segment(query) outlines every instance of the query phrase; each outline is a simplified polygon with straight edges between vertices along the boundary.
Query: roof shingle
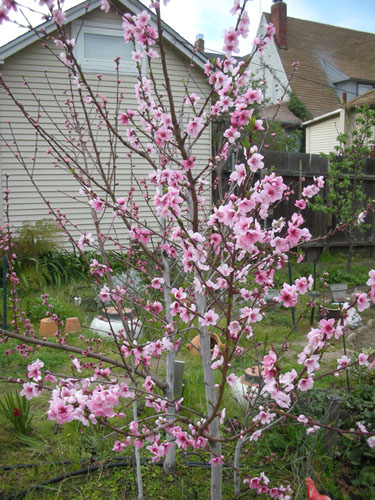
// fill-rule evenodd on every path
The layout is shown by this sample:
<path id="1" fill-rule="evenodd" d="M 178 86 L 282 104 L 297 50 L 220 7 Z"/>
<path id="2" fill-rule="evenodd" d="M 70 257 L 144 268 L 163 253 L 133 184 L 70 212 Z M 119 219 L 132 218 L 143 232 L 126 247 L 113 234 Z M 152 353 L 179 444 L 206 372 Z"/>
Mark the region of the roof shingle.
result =
<path id="1" fill-rule="evenodd" d="M 340 103 L 335 89 L 331 86 L 324 68 L 324 62 L 329 63 L 352 79 L 359 81 L 375 82 L 375 35 L 370 33 L 362 32 L 294 18 L 287 17 L 287 49 L 277 49 L 285 70 L 288 73 L 294 61 L 299 61 L 300 65 L 292 80 L 291 85 L 292 90 L 305 105 L 314 117 L 327 113 L 339 107 Z M 270 14 L 265 14 L 268 23 L 270 20 Z"/>

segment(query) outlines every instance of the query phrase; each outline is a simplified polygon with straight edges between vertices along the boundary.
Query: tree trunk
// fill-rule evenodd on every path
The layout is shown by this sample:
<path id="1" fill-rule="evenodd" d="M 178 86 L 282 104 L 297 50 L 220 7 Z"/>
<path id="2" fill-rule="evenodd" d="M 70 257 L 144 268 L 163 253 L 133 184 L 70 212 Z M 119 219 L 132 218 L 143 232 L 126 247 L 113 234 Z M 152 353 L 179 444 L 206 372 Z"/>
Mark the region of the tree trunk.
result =
<path id="1" fill-rule="evenodd" d="M 200 342 L 205 391 L 207 411 L 209 417 L 216 403 L 215 383 L 211 366 L 211 362 L 210 335 L 207 326 L 200 326 Z M 211 468 L 211 500 L 222 500 L 222 466 L 219 464 Z M 209 433 L 213 438 L 220 438 L 219 420 L 217 415 L 210 424 Z M 206 312 L 206 297 L 201 294 L 197 293 L 197 309 L 199 314 L 202 315 Z M 220 442 L 210 442 L 210 448 L 213 458 L 221 455 L 222 448 Z"/>
<path id="2" fill-rule="evenodd" d="M 136 468 L 137 487 L 138 491 L 138 500 L 144 500 L 143 487 L 143 483 L 141 469 L 140 451 L 138 447 L 134 447 L 135 456 Z M 133 420 L 137 422 L 138 422 L 137 407 L 137 400 L 135 399 L 132 404 L 133 408 Z M 134 377 L 134 369 L 133 371 L 133 379 Z"/>
<path id="3" fill-rule="evenodd" d="M 240 465 L 240 456 L 243 445 L 243 440 L 239 439 L 238 438 L 236 445 L 234 457 L 234 493 L 235 497 L 239 496 L 240 495 L 241 485 L 241 480 L 239 471 Z"/>
<path id="4" fill-rule="evenodd" d="M 165 305 L 166 319 L 168 324 L 172 324 L 173 320 L 170 307 L 171 303 L 170 288 L 170 271 L 168 257 L 163 252 L 163 273 L 164 283 L 163 288 Z M 166 397 L 173 402 L 174 398 L 174 364 L 176 356 L 176 351 L 172 349 L 167 352 L 166 363 L 166 382 L 168 385 L 166 392 Z M 173 442 L 172 446 L 169 448 L 164 462 L 164 472 L 168 475 L 175 475 L 176 461 L 176 447 L 173 436 L 169 433 L 167 433 L 167 442 Z M 169 419 L 174 419 L 175 408 L 173 403 L 168 405 Z"/>

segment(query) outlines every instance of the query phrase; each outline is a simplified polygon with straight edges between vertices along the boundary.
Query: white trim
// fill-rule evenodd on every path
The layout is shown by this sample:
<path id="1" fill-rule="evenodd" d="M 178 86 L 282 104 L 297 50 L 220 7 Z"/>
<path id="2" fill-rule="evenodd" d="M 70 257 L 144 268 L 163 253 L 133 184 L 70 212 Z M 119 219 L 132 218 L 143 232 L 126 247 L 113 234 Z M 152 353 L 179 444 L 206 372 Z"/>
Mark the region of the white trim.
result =
<path id="1" fill-rule="evenodd" d="M 341 113 L 343 110 L 342 108 L 335 110 L 328 113 L 320 116 L 308 121 L 302 123 L 302 126 L 306 126 L 332 117 Z"/>
<path id="2" fill-rule="evenodd" d="M 82 22 L 72 22 L 72 36 L 76 41 L 74 49 L 77 60 L 84 72 L 91 72 L 96 73 L 99 71 L 102 73 L 116 73 L 116 66 L 114 60 L 116 53 L 105 59 L 93 58 L 85 58 L 84 49 L 84 38 L 86 34 L 100 35 L 117 37 L 125 43 L 123 39 L 123 31 L 120 24 L 105 24 L 92 21 L 86 21 Z M 138 73 L 136 62 L 130 58 L 120 60 L 119 69 L 119 74 L 129 74 L 134 75 Z M 143 58 L 141 65 L 142 73 L 145 69 L 145 62 Z M 135 49 L 131 43 L 131 50 Z"/>

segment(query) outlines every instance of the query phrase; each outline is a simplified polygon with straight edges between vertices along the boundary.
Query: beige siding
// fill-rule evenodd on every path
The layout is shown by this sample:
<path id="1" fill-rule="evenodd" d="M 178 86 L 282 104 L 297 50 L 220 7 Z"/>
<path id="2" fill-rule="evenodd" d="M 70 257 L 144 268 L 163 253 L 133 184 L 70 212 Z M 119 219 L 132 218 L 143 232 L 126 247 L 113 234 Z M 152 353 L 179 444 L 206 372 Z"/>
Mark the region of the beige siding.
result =
<path id="1" fill-rule="evenodd" d="M 16 227 L 20 227 L 24 221 L 35 221 L 48 215 L 48 209 L 25 172 L 25 166 L 37 184 L 44 197 L 51 202 L 52 207 L 61 209 L 78 228 L 73 230 L 76 236 L 80 230 L 93 231 L 90 212 L 84 197 L 80 195 L 76 181 L 66 172 L 59 167 L 55 167 L 51 155 L 47 154 L 47 146 L 41 139 L 37 141 L 35 131 L 27 122 L 22 114 L 2 91 L 0 97 L 0 135 L 4 137 L 0 155 L 2 189 L 5 174 L 10 173 L 11 203 L 11 222 Z M 93 188 L 99 196 L 105 197 L 102 180 L 94 171 L 93 165 L 97 162 L 88 132 L 84 132 L 87 141 L 87 150 L 82 154 L 71 141 L 66 125 L 69 116 L 67 99 L 71 98 L 70 84 L 67 72 L 58 59 L 59 50 L 49 41 L 50 51 L 42 47 L 41 42 L 36 42 L 8 59 L 0 70 L 4 79 L 24 105 L 31 117 L 36 119 L 41 114 L 40 123 L 47 125 L 49 134 L 60 142 L 64 133 L 66 141 L 66 154 L 70 156 L 70 165 L 77 170 L 78 166 L 87 164 L 93 171 Z M 202 102 L 209 91 L 205 76 L 199 68 L 190 68 L 190 62 L 180 54 L 176 47 L 166 44 L 168 69 L 177 110 L 181 109 L 185 93 L 184 82 L 188 83 L 191 92 L 197 92 Z M 151 168 L 147 161 L 135 156 L 129 157 L 129 151 L 117 140 L 112 144 L 116 149 L 116 177 L 111 180 L 117 196 L 123 196 L 142 179 L 147 179 Z M 95 87 L 99 96 L 105 95 L 108 100 L 107 111 L 114 120 L 123 109 L 137 109 L 137 103 L 134 97 L 135 76 L 122 75 L 119 90 L 124 96 L 119 108 L 116 107 L 116 75 L 104 73 L 102 81 L 98 82 L 95 74 L 86 76 Z M 98 131 L 98 120 L 92 112 L 91 119 L 96 145 L 99 151 L 102 169 L 112 169 L 114 161 L 108 145 L 109 134 L 104 126 Z M 211 133 L 208 128 L 191 152 L 196 155 L 200 166 L 206 166 L 210 156 Z M 125 242 L 127 233 L 119 220 L 113 221 L 112 212 L 103 217 L 103 232 L 119 231 L 121 239 Z M 106 16 L 99 9 L 88 16 L 90 21 L 121 24 L 121 19 L 113 14 Z M 139 219 L 149 221 L 152 215 L 142 196 L 136 194 L 133 200 L 139 204 Z M 154 72 L 160 93 L 164 93 L 160 60 L 156 59 L 154 67 Z M 12 134 L 16 137 L 18 150 L 26 165 L 22 165 L 9 150 L 17 148 L 13 143 Z M 188 114 L 185 107 L 181 125 L 186 126 Z M 82 119 L 82 108 L 78 105 L 75 109 L 78 119 Z M 73 96 L 78 100 L 78 92 L 73 84 Z M 149 185 L 149 192 L 152 200 L 155 189 Z M 22 83 L 26 80 L 33 93 Z M 43 72 L 48 68 L 48 80 Z M 10 147 L 3 147 L 5 141 Z M 12 132 L 7 122 L 11 122 Z M 125 134 L 125 127 L 120 126 Z"/>
<path id="2" fill-rule="evenodd" d="M 306 128 L 306 153 L 315 154 L 323 153 L 327 154 L 334 151 L 335 146 L 338 145 L 337 137 L 339 133 L 343 133 L 344 131 L 341 124 L 340 116 L 339 114 L 328 119 L 312 124 Z"/>

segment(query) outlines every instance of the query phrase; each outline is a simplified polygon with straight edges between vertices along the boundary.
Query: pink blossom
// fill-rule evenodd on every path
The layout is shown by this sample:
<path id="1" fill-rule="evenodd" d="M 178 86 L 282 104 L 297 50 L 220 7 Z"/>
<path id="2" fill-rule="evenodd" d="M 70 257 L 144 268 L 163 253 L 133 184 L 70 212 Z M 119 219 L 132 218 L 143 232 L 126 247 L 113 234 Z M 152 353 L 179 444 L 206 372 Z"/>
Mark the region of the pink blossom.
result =
<path id="1" fill-rule="evenodd" d="M 202 116 L 196 117 L 190 121 L 189 122 L 187 126 L 187 134 L 193 138 L 197 138 L 199 134 L 203 127 L 203 120 Z"/>
<path id="2" fill-rule="evenodd" d="M 33 380 L 37 382 L 41 381 L 42 378 L 40 369 L 44 366 L 44 363 L 38 359 L 37 360 L 27 366 L 28 373 L 27 374 L 28 378 Z"/>
<path id="3" fill-rule="evenodd" d="M 239 379 L 238 378 L 234 373 L 232 373 L 227 377 L 226 381 L 227 379 L 228 384 L 232 387 L 236 384 Z"/>
<path id="4" fill-rule="evenodd" d="M 306 434 L 309 435 L 319 430 L 320 428 L 319 426 L 315 425 L 310 427 L 306 430 Z"/>
<path id="5" fill-rule="evenodd" d="M 204 314 L 203 318 L 199 318 L 199 321 L 202 326 L 207 326 L 211 325 L 213 326 L 217 324 L 217 321 L 219 317 L 218 314 L 216 314 L 214 310 L 209 310 L 208 312 Z"/>
<path id="6" fill-rule="evenodd" d="M 358 357 L 358 361 L 360 366 L 369 366 L 368 357 L 369 356 L 363 353 L 360 353 Z"/>
<path id="7" fill-rule="evenodd" d="M 150 393 L 153 391 L 154 385 L 154 384 L 150 376 L 147 376 L 143 385 L 144 388 L 145 386 L 145 390 Z"/>
<path id="8" fill-rule="evenodd" d="M 297 419 L 297 421 L 304 424 L 305 426 L 308 422 L 308 419 L 304 416 L 306 415 L 301 414 Z"/>
<path id="9" fill-rule="evenodd" d="M 352 360 L 345 355 L 344 354 L 341 358 L 337 359 L 338 364 L 337 369 L 342 369 L 346 367 L 350 362 Z"/>
<path id="10" fill-rule="evenodd" d="M 367 214 L 365 210 L 364 212 L 362 212 L 358 214 L 357 223 L 360 224 L 364 223 L 365 219 Z"/>
<path id="11" fill-rule="evenodd" d="M 129 436 L 128 436 L 122 441 L 115 441 L 115 443 L 112 449 L 112 451 L 118 452 L 122 452 L 125 448 L 131 444 L 131 440 Z"/>
<path id="12" fill-rule="evenodd" d="M 304 210 L 306 208 L 306 204 L 305 200 L 301 199 L 300 200 L 296 200 L 295 205 L 298 208 L 302 210 Z"/>
<path id="13" fill-rule="evenodd" d="M 316 371 L 320 368 L 319 359 L 319 355 L 313 355 L 311 356 L 305 360 L 304 365 L 306 366 L 307 370 L 308 374 L 309 373 Z"/>
<path id="14" fill-rule="evenodd" d="M 262 431 L 260 430 L 255 431 L 249 438 L 251 442 L 255 442 L 259 440 L 258 439 L 262 437 Z"/>
<path id="15" fill-rule="evenodd" d="M 191 155 L 188 160 L 183 160 L 182 159 L 181 164 L 184 168 L 187 171 L 191 170 L 194 166 L 195 155 Z"/>
<path id="16" fill-rule="evenodd" d="M 357 296 L 357 307 L 359 312 L 361 312 L 369 308 L 370 307 L 370 303 L 369 301 L 366 293 L 362 293 Z"/>
<path id="17" fill-rule="evenodd" d="M 154 289 L 159 290 L 161 290 L 164 283 L 165 282 L 163 278 L 154 278 L 152 281 L 151 285 Z"/>
<path id="18" fill-rule="evenodd" d="M 229 143 L 233 144 L 240 136 L 240 132 L 238 132 L 237 128 L 231 127 L 224 132 L 224 137 L 226 137 L 228 139 Z"/>
<path id="19" fill-rule="evenodd" d="M 240 164 L 235 166 L 235 171 L 232 172 L 230 176 L 230 181 L 233 182 L 237 182 L 237 183 L 240 187 L 241 185 L 246 178 L 247 172 L 246 173 L 246 168 L 244 164 Z"/>
<path id="20" fill-rule="evenodd" d="M 37 397 L 41 394 L 41 390 L 35 383 L 31 382 L 28 382 L 23 384 L 23 388 L 20 392 L 20 396 L 24 396 L 29 400 L 33 398 L 33 397 Z"/>
<path id="21" fill-rule="evenodd" d="M 271 350 L 270 350 L 268 355 L 266 355 L 263 359 L 262 363 L 265 368 L 272 369 L 274 366 L 277 360 L 277 357 L 275 352 Z"/>
<path id="22" fill-rule="evenodd" d="M 92 245 L 94 242 L 94 240 L 91 233 L 83 233 L 80 238 L 77 244 L 78 249 L 82 249 L 85 244 Z"/>
<path id="23" fill-rule="evenodd" d="M 105 202 L 99 198 L 94 198 L 96 199 L 89 200 L 89 204 L 92 208 L 94 210 L 100 213 L 102 213 L 104 209 L 105 205 Z"/>
<path id="24" fill-rule="evenodd" d="M 256 172 L 264 167 L 263 158 L 264 158 L 263 155 L 256 153 L 254 153 L 247 162 L 252 172 Z"/>
<path id="25" fill-rule="evenodd" d="M 111 300 L 111 295 L 109 289 L 106 285 L 104 285 L 101 290 L 99 294 L 99 297 L 102 302 L 110 302 Z"/>
<path id="26" fill-rule="evenodd" d="M 307 376 L 309 377 L 300 380 L 298 384 L 298 388 L 303 392 L 312 389 L 314 382 L 313 378 L 311 376 Z"/>
<path id="27" fill-rule="evenodd" d="M 74 408 L 72 404 L 67 404 L 65 400 L 59 399 L 52 399 L 50 403 L 50 407 L 47 414 L 50 420 L 57 420 L 57 423 L 61 425 L 61 424 L 71 422 L 74 418 Z"/>
<path id="28" fill-rule="evenodd" d="M 79 359 L 77 358 L 73 358 L 72 361 L 72 363 L 78 372 L 81 373 L 82 369 L 81 371 L 81 363 Z"/>
<path id="29" fill-rule="evenodd" d="M 326 335 L 327 339 L 330 339 L 334 333 L 335 331 L 335 326 L 334 328 L 335 320 L 336 319 L 332 318 L 328 320 L 323 319 L 321 320 L 320 321 L 320 328 L 322 333 Z"/>
<path id="30" fill-rule="evenodd" d="M 58 9 L 54 9 L 52 13 L 53 15 L 53 20 L 56 24 L 56 25 L 60 26 L 64 24 L 66 20 L 66 15 L 62 11 Z"/>
<path id="31" fill-rule="evenodd" d="M 375 446 L 375 436 L 371 436 L 371 437 L 367 439 L 367 442 L 370 448 L 374 448 Z"/>
<path id="32" fill-rule="evenodd" d="M 304 294 L 310 289 L 311 290 L 313 284 L 313 280 L 311 276 L 309 276 L 309 278 L 304 277 L 296 279 L 295 284 L 296 288 L 299 293 L 303 295 Z"/>
<path id="33" fill-rule="evenodd" d="M 108 1 L 106 0 L 101 0 L 101 7 L 100 7 L 103 12 L 108 13 L 110 9 L 110 6 Z"/>
<path id="34" fill-rule="evenodd" d="M 213 458 L 209 461 L 212 467 L 214 467 L 220 464 L 224 464 L 224 457 L 225 456 L 221 455 Z"/>
<path id="35" fill-rule="evenodd" d="M 285 283 L 284 282 L 283 288 L 280 293 L 279 301 L 282 302 L 284 307 L 293 307 L 297 304 L 298 298 L 298 296 L 296 292 L 296 286 L 294 285 L 289 285 Z"/>

